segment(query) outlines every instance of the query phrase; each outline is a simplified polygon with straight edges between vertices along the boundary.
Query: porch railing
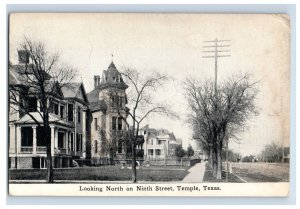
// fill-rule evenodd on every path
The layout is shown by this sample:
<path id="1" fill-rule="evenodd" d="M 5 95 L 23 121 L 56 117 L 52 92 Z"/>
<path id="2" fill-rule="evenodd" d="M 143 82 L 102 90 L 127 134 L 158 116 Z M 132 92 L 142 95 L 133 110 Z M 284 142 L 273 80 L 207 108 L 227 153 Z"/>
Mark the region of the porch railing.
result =
<path id="1" fill-rule="evenodd" d="M 33 151 L 33 147 L 31 146 L 21 146 L 21 152 L 24 153 L 32 153 Z"/>
<path id="2" fill-rule="evenodd" d="M 47 151 L 47 147 L 41 146 L 37 146 L 37 151 L 36 149 L 37 153 L 45 153 Z"/>

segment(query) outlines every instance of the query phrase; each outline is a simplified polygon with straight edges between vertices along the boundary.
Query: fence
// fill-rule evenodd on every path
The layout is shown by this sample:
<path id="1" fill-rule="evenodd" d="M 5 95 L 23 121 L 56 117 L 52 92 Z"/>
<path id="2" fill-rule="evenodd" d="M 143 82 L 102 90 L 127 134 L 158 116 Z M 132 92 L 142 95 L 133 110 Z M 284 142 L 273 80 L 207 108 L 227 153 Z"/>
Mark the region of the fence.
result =
<path id="1" fill-rule="evenodd" d="M 200 159 L 193 159 L 187 158 L 177 159 L 173 158 L 167 159 L 151 159 L 145 160 L 142 158 L 137 158 L 136 161 L 138 165 L 143 166 L 148 166 L 146 165 L 153 166 L 163 166 L 161 165 L 170 166 L 192 166 L 201 161 Z M 127 166 L 131 165 L 132 161 L 132 159 L 114 159 L 107 157 L 99 157 L 101 158 L 85 159 L 78 159 L 74 160 L 78 163 L 79 166 L 92 166 L 111 165 L 123 165 Z"/>
<path id="2" fill-rule="evenodd" d="M 200 159 L 190 159 L 188 158 L 176 159 L 172 158 L 174 159 L 160 159 L 152 160 L 154 159 L 148 160 L 150 166 L 151 165 L 159 165 L 176 166 L 191 166 L 195 165 L 195 164 L 200 162 Z"/>

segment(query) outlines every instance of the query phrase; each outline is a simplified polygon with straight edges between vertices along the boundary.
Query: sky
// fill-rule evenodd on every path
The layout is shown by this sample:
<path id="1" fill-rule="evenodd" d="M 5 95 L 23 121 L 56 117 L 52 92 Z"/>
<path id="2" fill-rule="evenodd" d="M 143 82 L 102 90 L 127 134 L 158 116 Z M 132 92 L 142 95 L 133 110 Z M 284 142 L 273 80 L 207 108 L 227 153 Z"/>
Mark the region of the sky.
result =
<path id="1" fill-rule="evenodd" d="M 287 16 L 279 15 L 253 15 L 175 14 L 71 14 L 37 14 L 14 14 L 10 15 L 9 48 L 9 54 L 11 63 L 17 63 L 17 51 L 25 36 L 30 39 L 45 43 L 50 52 L 59 52 L 61 62 L 68 63 L 79 71 L 78 81 L 83 81 L 87 93 L 93 89 L 93 75 L 102 75 L 113 59 L 117 68 L 132 67 L 146 74 L 155 71 L 168 75 L 173 78 L 161 89 L 155 92 L 155 99 L 165 102 L 181 117 L 177 120 L 154 114 L 145 121 L 153 128 L 165 128 L 174 133 L 177 138 L 182 138 L 184 147 L 195 143 L 190 140 L 193 134 L 186 120 L 188 109 L 182 82 L 187 78 L 191 77 L 201 81 L 214 78 L 214 60 L 202 58 L 204 41 L 212 40 L 216 38 L 230 40 L 230 57 L 220 58 L 218 65 L 218 82 L 221 82 L 233 74 L 249 72 L 252 76 L 253 80 L 258 81 L 259 94 L 256 103 L 260 110 L 260 114 L 248 121 L 246 130 L 240 134 L 240 143 L 231 142 L 228 147 L 244 155 L 259 153 L 263 146 L 273 141 L 289 147 L 289 43 L 290 35 L 289 20 Z"/>

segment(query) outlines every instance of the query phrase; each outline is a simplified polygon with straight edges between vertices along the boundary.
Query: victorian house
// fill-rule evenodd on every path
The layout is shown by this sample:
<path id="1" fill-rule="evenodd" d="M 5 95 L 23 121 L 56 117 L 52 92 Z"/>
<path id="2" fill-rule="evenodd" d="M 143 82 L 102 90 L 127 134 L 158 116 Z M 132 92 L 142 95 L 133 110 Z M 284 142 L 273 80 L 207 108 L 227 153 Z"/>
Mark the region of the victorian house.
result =
<path id="1" fill-rule="evenodd" d="M 142 143 L 142 148 L 144 155 L 144 159 L 147 160 L 161 160 L 169 158 L 175 158 L 175 148 L 182 143 L 178 140 L 177 140 L 174 134 L 165 129 L 158 129 L 150 128 L 149 125 L 146 125 L 139 130 L 139 134 L 141 137 L 142 135 L 145 140 L 143 144 Z"/>
<path id="2" fill-rule="evenodd" d="M 9 164 L 10 168 L 46 168 L 46 143 L 44 139 L 45 134 L 42 127 L 43 123 L 42 113 L 42 109 L 37 96 L 41 92 L 33 86 L 28 86 L 28 79 L 35 79 L 30 69 L 34 65 L 30 63 L 28 52 L 24 51 L 19 51 L 19 64 L 13 65 L 9 64 L 9 86 L 10 90 L 9 119 Z M 86 158 L 86 147 L 88 123 L 87 113 L 88 107 L 88 102 L 84 87 L 82 83 L 69 83 L 61 87 L 51 80 L 51 75 L 46 75 L 50 79 L 46 82 L 45 89 L 51 91 L 51 96 L 48 96 L 49 112 L 49 123 L 51 130 L 51 154 L 53 162 L 53 166 L 57 168 L 62 167 L 67 167 L 72 166 L 73 160 Z M 22 107 L 12 100 L 17 101 L 25 106 Z"/>
<path id="3" fill-rule="evenodd" d="M 127 146 L 126 133 L 128 129 L 125 122 L 127 115 L 128 108 L 126 107 L 127 101 L 126 90 L 128 86 L 123 80 L 121 73 L 117 69 L 114 63 L 112 61 L 107 70 L 103 70 L 102 76 L 96 75 L 94 77 L 94 88 L 91 92 L 87 94 L 89 102 L 89 109 L 91 114 L 90 123 L 90 146 L 91 148 L 90 153 L 92 162 L 96 163 L 103 158 L 125 159 L 127 152 Z"/>

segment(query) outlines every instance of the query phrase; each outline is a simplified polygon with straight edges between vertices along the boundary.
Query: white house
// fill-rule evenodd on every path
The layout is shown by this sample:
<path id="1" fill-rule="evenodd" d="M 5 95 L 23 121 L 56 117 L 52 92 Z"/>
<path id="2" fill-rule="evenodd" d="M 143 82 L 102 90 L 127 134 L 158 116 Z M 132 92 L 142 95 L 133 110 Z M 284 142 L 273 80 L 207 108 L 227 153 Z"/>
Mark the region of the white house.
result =
<path id="1" fill-rule="evenodd" d="M 151 128 L 149 128 L 149 125 L 145 126 L 139 130 L 139 135 L 143 135 L 145 140 L 145 141 L 142 148 L 144 151 L 144 159 L 147 160 L 160 160 L 168 158 L 172 158 L 175 157 L 175 149 L 179 144 L 176 140 L 175 135 L 167 130 L 165 129 L 158 129 L 158 130 Z"/>
<path id="2" fill-rule="evenodd" d="M 43 123 L 41 114 L 41 108 L 36 96 L 39 92 L 33 88 L 26 85 L 26 79 L 30 79 L 30 67 L 32 66 L 28 58 L 24 60 L 24 53 L 26 56 L 26 51 L 19 51 L 19 64 L 9 66 L 9 85 L 12 89 L 17 88 L 22 89 L 27 101 L 25 112 L 24 109 L 12 102 L 13 100 L 22 101 L 25 99 L 18 93 L 10 91 L 9 131 L 9 162 L 10 168 L 46 168 L 46 143 L 42 127 Z M 51 154 L 54 167 L 67 167 L 71 166 L 72 160 L 86 157 L 87 116 L 88 100 L 82 83 L 70 83 L 61 88 L 57 87 L 49 78 L 49 83 L 44 87 L 52 90 L 53 94 L 48 98 L 49 110 L 49 123 L 51 130 Z"/>

